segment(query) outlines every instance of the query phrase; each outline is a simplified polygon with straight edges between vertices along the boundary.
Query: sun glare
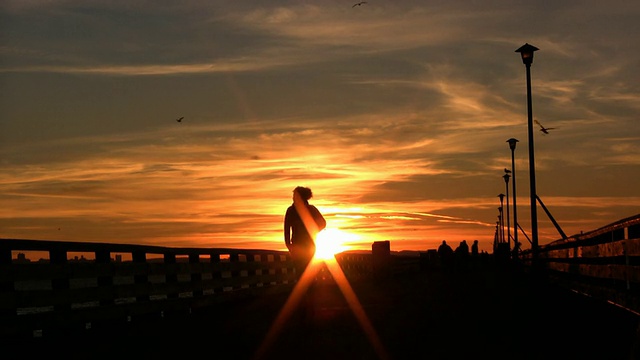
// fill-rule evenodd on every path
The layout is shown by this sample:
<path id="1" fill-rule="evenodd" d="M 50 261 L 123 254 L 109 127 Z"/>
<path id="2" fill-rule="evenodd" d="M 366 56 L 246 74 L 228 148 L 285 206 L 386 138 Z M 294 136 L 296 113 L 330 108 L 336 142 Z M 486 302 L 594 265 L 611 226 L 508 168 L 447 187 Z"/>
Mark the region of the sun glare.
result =
<path id="1" fill-rule="evenodd" d="M 316 250 L 315 257 L 316 259 L 325 260 L 333 259 L 335 254 L 348 250 L 349 247 L 344 244 L 351 240 L 352 235 L 338 229 L 325 229 L 317 234 L 316 241 Z"/>

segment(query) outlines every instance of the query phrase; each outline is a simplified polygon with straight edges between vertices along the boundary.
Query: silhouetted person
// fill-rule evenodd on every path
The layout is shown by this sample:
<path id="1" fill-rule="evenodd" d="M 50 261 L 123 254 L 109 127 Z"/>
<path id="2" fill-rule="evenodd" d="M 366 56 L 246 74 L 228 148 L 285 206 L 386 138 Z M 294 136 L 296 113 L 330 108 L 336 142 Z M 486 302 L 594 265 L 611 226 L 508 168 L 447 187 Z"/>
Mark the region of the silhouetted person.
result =
<path id="1" fill-rule="evenodd" d="M 478 240 L 474 240 L 474 241 L 471 247 L 471 254 L 473 257 L 477 257 L 479 254 L 479 244 Z"/>
<path id="2" fill-rule="evenodd" d="M 468 265 L 469 252 L 469 248 L 466 240 L 462 240 L 459 245 L 455 250 L 455 258 L 456 268 L 459 270 L 466 270 Z"/>
<path id="3" fill-rule="evenodd" d="M 479 244 L 478 240 L 474 240 L 474 241 L 471 247 L 471 258 L 472 266 L 475 268 L 479 267 L 480 263 Z"/>
<path id="4" fill-rule="evenodd" d="M 516 272 L 518 272 L 522 271 L 522 264 L 520 258 L 520 251 L 519 251 L 522 244 L 519 242 L 515 242 L 514 247 L 511 252 L 513 267 Z"/>
<path id="5" fill-rule="evenodd" d="M 516 260 L 519 258 L 519 252 L 521 244 L 520 242 L 516 242 L 514 245 L 514 247 L 512 250 L 512 257 L 515 261 Z"/>
<path id="6" fill-rule="evenodd" d="M 284 219 L 284 240 L 290 254 L 295 267 L 297 280 L 300 280 L 307 267 L 314 257 L 316 248 L 315 243 L 315 238 L 318 232 L 326 227 L 326 221 L 318 209 L 309 203 L 309 199 L 313 196 L 310 188 L 298 186 L 293 191 L 293 204 L 288 207 Z M 315 281 L 311 281 L 308 285 L 303 301 L 300 305 L 302 310 L 300 320 L 306 322 L 312 319 L 315 311 Z"/>
<path id="7" fill-rule="evenodd" d="M 438 252 L 442 268 L 446 271 L 452 271 L 454 253 L 451 247 L 447 243 L 444 239 L 441 244 L 438 248 Z"/>
<path id="8" fill-rule="evenodd" d="M 309 199 L 313 196 L 310 188 L 298 186 L 293 191 L 293 203 L 287 210 L 284 219 L 284 240 L 295 266 L 298 279 L 300 277 L 315 254 L 315 237 L 317 233 L 326 227 L 326 221 L 318 209 L 313 205 L 309 204 Z"/>

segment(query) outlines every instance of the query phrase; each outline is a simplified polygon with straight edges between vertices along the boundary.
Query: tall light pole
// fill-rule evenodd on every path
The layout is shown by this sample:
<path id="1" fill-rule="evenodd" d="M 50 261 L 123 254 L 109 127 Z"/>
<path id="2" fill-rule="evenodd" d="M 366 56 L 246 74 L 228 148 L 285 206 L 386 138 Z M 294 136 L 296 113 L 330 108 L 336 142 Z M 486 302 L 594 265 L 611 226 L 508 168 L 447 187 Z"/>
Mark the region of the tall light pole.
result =
<path id="1" fill-rule="evenodd" d="M 511 247 L 511 242 L 510 237 L 511 239 L 510 228 L 509 207 L 509 188 L 508 184 L 509 184 L 510 175 L 506 172 L 503 176 L 505 182 L 506 196 L 506 217 L 507 239 L 507 243 L 508 245 L 507 249 L 510 253 Z M 507 254 L 508 256 L 511 254 Z"/>
<path id="2" fill-rule="evenodd" d="M 497 221 L 496 224 L 496 228 L 494 237 L 493 250 L 494 254 L 497 254 L 498 252 L 499 238 L 499 221 Z M 499 220 L 499 215 L 498 218 Z"/>
<path id="3" fill-rule="evenodd" d="M 511 158 L 512 192 L 513 213 L 514 235 L 514 239 L 513 256 L 515 259 L 518 255 L 518 250 L 519 246 L 518 239 L 518 233 L 517 210 L 517 203 L 516 201 L 517 197 L 516 192 L 515 159 L 514 154 L 518 140 L 514 138 L 510 138 L 508 141 L 511 152 Z"/>
<path id="4" fill-rule="evenodd" d="M 538 238 L 537 215 L 537 199 L 535 177 L 534 143 L 532 107 L 531 86 L 531 81 L 530 68 L 533 61 L 534 53 L 538 48 L 527 43 L 526 43 L 515 51 L 520 53 L 522 60 L 525 65 L 526 69 L 527 95 L 528 121 L 528 135 L 529 157 L 530 194 L 531 218 L 531 225 L 532 249 L 533 261 L 537 264 L 538 252 Z"/>
<path id="5" fill-rule="evenodd" d="M 500 207 L 498 208 L 499 212 L 500 219 L 501 239 L 501 243 L 504 243 L 504 218 L 503 214 L 504 204 L 504 200 L 505 194 L 500 193 L 498 196 L 500 200 Z"/>

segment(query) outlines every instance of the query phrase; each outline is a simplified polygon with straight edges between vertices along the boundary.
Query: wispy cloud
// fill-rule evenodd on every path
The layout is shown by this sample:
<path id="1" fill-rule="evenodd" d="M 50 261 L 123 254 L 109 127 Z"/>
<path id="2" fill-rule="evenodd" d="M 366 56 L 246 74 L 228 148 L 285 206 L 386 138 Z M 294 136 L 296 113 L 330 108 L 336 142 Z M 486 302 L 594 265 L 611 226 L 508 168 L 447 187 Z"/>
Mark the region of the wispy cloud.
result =
<path id="1" fill-rule="evenodd" d="M 0 100 L 4 120 L 0 121 L 0 183 L 3 187 L 0 236 L 207 246 L 283 248 L 280 222 L 294 186 L 307 185 L 315 190 L 314 202 L 327 216 L 331 225 L 358 234 L 359 247 L 368 248 L 374 239 L 393 239 L 394 248 L 422 249 L 435 246 L 442 240 L 479 239 L 486 250 L 491 246 L 499 203 L 496 195 L 506 190 L 502 170 L 511 166 L 508 138 L 520 139 L 515 154 L 520 224 L 528 226 L 528 147 L 525 69 L 514 50 L 526 41 L 539 47 L 532 70 L 533 115 L 556 130 L 547 136 L 534 129 L 538 192 L 569 234 L 595 227 L 638 211 L 639 188 L 634 183 L 639 171 L 637 111 L 640 106 L 637 52 L 639 6 L 629 2 L 506 3 L 499 1 L 468 3 L 380 2 L 357 8 L 336 0 L 318 4 L 284 1 L 260 4 L 192 1 L 161 5 L 151 2 L 4 1 L 3 2 L 1 20 L 6 33 L 0 52 L 0 87 L 7 90 Z M 541 243 L 559 238 L 554 228 L 541 217 Z"/>

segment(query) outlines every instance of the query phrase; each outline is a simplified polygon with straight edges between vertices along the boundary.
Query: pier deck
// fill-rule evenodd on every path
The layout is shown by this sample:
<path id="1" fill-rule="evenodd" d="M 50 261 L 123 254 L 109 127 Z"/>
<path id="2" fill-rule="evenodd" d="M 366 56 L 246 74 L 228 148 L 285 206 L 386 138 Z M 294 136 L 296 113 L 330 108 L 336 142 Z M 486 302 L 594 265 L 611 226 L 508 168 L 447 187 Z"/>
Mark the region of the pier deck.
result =
<path id="1" fill-rule="evenodd" d="M 316 286 L 314 300 L 306 309 L 299 307 L 272 333 L 274 341 L 268 344 L 263 343 L 286 301 L 292 289 L 252 296 L 185 314 L 176 315 L 125 324 L 121 327 L 93 328 L 80 335 L 52 337 L 3 344 L 3 348 L 22 356 L 51 356 L 57 354 L 64 358 L 192 358 L 196 357 L 246 359 L 468 359 L 472 358 L 513 359 L 638 359 L 638 315 L 612 305 L 523 276 L 491 269 L 474 269 L 457 273 L 443 273 L 439 271 L 422 271 L 374 280 L 354 282 L 352 288 L 362 308 L 349 304 L 336 284 Z"/>

